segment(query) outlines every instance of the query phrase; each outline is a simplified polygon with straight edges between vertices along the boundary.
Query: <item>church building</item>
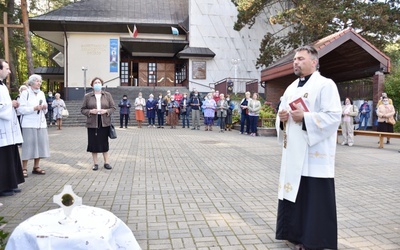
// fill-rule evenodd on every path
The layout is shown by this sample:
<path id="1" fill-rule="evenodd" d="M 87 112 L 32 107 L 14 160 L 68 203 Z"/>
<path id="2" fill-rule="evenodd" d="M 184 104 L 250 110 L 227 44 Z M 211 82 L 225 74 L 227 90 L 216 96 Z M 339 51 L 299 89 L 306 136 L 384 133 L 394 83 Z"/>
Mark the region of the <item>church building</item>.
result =
<path id="1" fill-rule="evenodd" d="M 202 92 L 209 91 L 215 83 L 230 78 L 235 79 L 236 87 L 245 86 L 247 81 L 260 80 L 260 71 L 255 67 L 261 40 L 267 31 L 274 33 L 273 28 L 279 31 L 279 27 L 272 27 L 268 21 L 270 15 L 275 15 L 280 9 L 281 5 L 273 5 L 258 17 L 251 29 L 244 27 L 240 32 L 232 29 L 237 18 L 237 10 L 231 0 L 81 0 L 61 8 L 30 19 L 30 31 L 54 46 L 60 53 L 54 58 L 63 70 L 58 71 L 62 80 L 57 88 L 62 90 L 66 99 L 81 99 L 83 94 L 90 86 L 90 80 L 97 76 L 103 79 L 107 88 L 115 88 L 123 86 L 135 88 L 140 87 L 184 87 L 190 89 L 195 88 Z M 44 68 L 43 79 L 49 73 Z"/>

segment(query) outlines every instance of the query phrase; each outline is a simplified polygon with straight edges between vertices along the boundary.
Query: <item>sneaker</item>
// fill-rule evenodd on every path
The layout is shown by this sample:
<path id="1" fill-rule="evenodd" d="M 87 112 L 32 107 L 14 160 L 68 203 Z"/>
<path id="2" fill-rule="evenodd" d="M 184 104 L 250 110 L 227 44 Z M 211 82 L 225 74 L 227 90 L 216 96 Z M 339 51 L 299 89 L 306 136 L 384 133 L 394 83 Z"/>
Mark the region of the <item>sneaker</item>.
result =
<path id="1" fill-rule="evenodd" d="M 197 130 L 200 130 L 200 127 L 197 127 Z"/>
<path id="2" fill-rule="evenodd" d="M 239 132 L 239 134 L 243 134 L 243 132 Z"/>
<path id="3" fill-rule="evenodd" d="M 194 127 L 190 130 L 196 130 L 196 128 Z"/>
<path id="4" fill-rule="evenodd" d="M 349 143 L 348 146 L 351 146 L 349 147 L 353 146 L 353 143 Z"/>
<path id="5" fill-rule="evenodd" d="M 347 142 L 342 142 L 341 145 L 347 145 Z"/>

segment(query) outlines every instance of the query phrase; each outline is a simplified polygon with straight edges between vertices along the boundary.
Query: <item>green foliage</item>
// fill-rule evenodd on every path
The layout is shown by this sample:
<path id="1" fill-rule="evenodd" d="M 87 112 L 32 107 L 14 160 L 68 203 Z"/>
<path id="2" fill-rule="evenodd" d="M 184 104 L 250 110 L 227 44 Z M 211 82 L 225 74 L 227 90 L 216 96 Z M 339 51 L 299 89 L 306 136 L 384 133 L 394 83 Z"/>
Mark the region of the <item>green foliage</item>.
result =
<path id="1" fill-rule="evenodd" d="M 6 245 L 6 240 L 9 234 L 8 232 L 4 232 L 3 229 L 6 224 L 5 220 L 4 222 L 4 217 L 0 217 L 0 250 L 4 250 Z"/>
<path id="2" fill-rule="evenodd" d="M 340 30 L 350 27 L 354 28 L 357 32 L 368 40 L 379 49 L 383 49 L 387 43 L 397 37 L 400 32 L 400 0 L 373 1 L 345 0 L 300 0 L 296 1 L 280 0 L 273 1 L 267 0 L 231 0 L 237 6 L 238 12 L 238 18 L 233 27 L 238 31 L 248 24 L 249 28 L 255 23 L 256 19 L 264 10 L 269 8 L 274 4 L 279 4 L 284 9 L 274 16 L 269 16 L 269 21 L 271 25 L 280 25 L 280 32 L 273 34 L 267 32 L 260 46 L 260 55 L 257 61 L 257 66 L 267 66 L 272 63 L 275 59 L 280 58 L 284 52 L 298 47 L 304 44 L 308 44 Z"/>
<path id="3" fill-rule="evenodd" d="M 385 91 L 392 100 L 396 111 L 400 111 L 400 38 L 397 42 L 389 45 L 385 48 L 385 52 L 391 59 L 392 66 L 391 69 L 391 74 L 385 76 Z"/>
<path id="4" fill-rule="evenodd" d="M 273 104 L 269 102 L 265 102 L 262 106 L 260 111 L 259 118 L 261 121 L 262 127 L 273 127 L 275 126 L 276 112 L 275 108 L 271 105 Z"/>

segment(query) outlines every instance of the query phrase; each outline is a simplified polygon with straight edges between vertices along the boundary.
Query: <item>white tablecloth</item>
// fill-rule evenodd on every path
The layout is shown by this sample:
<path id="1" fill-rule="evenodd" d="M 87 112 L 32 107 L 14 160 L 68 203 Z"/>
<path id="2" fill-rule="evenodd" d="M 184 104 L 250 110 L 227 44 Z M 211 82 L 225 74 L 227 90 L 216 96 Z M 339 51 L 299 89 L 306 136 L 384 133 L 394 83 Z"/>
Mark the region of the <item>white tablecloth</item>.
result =
<path id="1" fill-rule="evenodd" d="M 71 216 L 77 223 L 60 224 L 59 221 L 63 220 L 65 216 L 61 208 L 47 211 L 36 215 L 23 222 L 14 230 L 7 243 L 6 250 L 19 250 L 42 249 L 66 250 L 85 249 L 102 250 L 127 249 L 132 250 L 141 249 L 132 232 L 122 221 L 109 211 L 95 207 L 85 206 L 78 206 L 73 209 Z"/>

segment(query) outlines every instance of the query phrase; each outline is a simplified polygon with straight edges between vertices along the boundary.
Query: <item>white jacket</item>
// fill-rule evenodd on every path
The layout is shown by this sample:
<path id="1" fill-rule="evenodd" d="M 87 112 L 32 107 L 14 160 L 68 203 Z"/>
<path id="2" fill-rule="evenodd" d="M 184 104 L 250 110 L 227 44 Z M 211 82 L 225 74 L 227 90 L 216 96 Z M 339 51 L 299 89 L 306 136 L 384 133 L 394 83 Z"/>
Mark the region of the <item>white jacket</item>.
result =
<path id="1" fill-rule="evenodd" d="M 28 91 L 23 91 L 20 96 L 19 101 L 20 105 L 18 109 L 21 115 L 21 128 L 47 128 L 47 124 L 45 115 L 48 111 L 47 108 L 40 111 L 35 111 L 34 108 L 35 106 L 39 105 L 41 99 L 43 105 L 47 105 L 46 99 L 44 94 L 41 90 L 39 93 L 35 94 L 29 86 Z"/>

